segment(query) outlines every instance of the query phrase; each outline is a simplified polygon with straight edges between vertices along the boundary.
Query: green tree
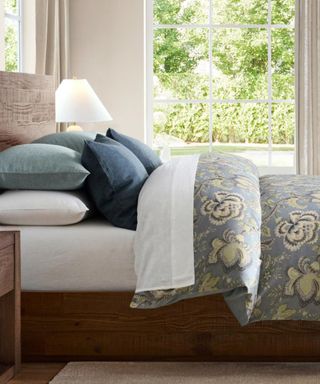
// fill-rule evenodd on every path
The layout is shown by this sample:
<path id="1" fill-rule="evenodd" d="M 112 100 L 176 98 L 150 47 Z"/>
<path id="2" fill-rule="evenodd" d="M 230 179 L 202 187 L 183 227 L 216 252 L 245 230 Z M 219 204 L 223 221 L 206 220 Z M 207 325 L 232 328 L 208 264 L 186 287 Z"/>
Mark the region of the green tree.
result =
<path id="1" fill-rule="evenodd" d="M 17 71 L 18 69 L 18 62 L 17 41 L 17 34 L 16 30 L 12 24 L 8 24 L 6 27 L 5 32 L 5 70 L 10 72 L 13 71 Z"/>
<path id="2" fill-rule="evenodd" d="M 213 97 L 221 99 L 261 99 L 268 97 L 268 37 L 266 29 L 252 28 L 220 28 L 213 31 Z M 154 42 L 154 53 L 155 97 L 186 99 L 209 99 L 208 62 L 208 29 L 194 28 L 189 29 L 177 28 L 155 29 Z M 235 142 L 264 143 L 268 142 L 268 108 L 266 104 L 230 105 L 212 105 L 213 115 L 213 140 L 223 142 Z M 177 104 L 163 105 L 155 105 L 155 112 L 164 116 L 155 120 L 155 133 L 164 132 L 190 142 L 208 142 L 208 106 L 204 104 Z M 282 99 L 294 99 L 294 31 L 290 29 L 272 29 L 272 74 L 273 98 Z M 213 0 L 213 20 L 215 24 L 266 24 L 268 20 L 268 2 L 264 0 Z M 171 24 L 208 23 L 208 0 L 154 0 L 154 21 L 159 24 Z M 273 143 L 292 143 L 294 128 L 294 106 L 283 103 L 273 107 Z M 294 0 L 272 0 L 272 23 L 294 24 Z"/>
<path id="3" fill-rule="evenodd" d="M 5 24 L 5 71 L 18 71 L 18 27 L 17 29 L 18 22 L 12 20 L 6 17 Z M 18 14 L 18 5 L 17 0 L 4 0 L 5 11 L 7 14 L 16 15 Z"/>

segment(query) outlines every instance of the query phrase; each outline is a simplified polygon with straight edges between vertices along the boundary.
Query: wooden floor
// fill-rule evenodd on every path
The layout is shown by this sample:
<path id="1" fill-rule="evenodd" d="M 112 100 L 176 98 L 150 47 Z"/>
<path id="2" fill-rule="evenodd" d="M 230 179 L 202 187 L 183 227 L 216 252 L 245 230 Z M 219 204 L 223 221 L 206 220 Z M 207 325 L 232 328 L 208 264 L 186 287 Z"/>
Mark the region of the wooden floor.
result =
<path id="1" fill-rule="evenodd" d="M 9 384 L 47 384 L 65 365 L 65 363 L 27 363 L 22 365 L 20 373 L 16 375 L 16 376 L 13 380 L 9 381 Z"/>

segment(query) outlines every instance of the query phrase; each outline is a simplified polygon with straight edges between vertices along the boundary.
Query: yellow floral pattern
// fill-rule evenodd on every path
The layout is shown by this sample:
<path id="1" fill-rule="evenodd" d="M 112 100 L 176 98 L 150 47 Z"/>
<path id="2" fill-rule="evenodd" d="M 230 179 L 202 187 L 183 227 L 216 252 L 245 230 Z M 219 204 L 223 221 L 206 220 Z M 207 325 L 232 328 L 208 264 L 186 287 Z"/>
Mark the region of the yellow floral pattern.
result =
<path id="1" fill-rule="evenodd" d="M 320 177 L 281 175 L 283 176 L 267 176 L 260 178 L 262 217 L 262 235 L 261 239 L 262 259 L 258 295 L 250 321 L 267 320 L 320 320 L 320 244 L 319 235 L 320 189 Z"/>
<path id="2" fill-rule="evenodd" d="M 153 291 L 137 293 L 132 300 L 131 307 L 138 308 L 153 308 L 174 303 L 179 300 L 209 294 L 231 292 L 235 295 L 241 308 L 238 318 L 242 323 L 247 322 L 252 309 L 258 286 L 258 279 L 260 264 L 260 229 L 261 219 L 259 181 L 256 167 L 248 160 L 225 154 L 214 153 L 200 156 L 197 170 L 194 191 L 194 249 L 195 271 L 195 284 L 189 287 L 163 291 Z"/>
<path id="3" fill-rule="evenodd" d="M 289 280 L 286 285 L 285 290 L 285 295 L 291 296 L 298 295 L 300 300 L 304 303 L 307 303 L 313 301 L 316 303 L 320 303 L 320 258 L 318 257 L 317 261 L 311 262 L 307 257 L 303 257 L 299 259 L 297 268 L 295 267 L 290 267 L 288 270 L 288 274 Z"/>
<path id="4" fill-rule="evenodd" d="M 222 293 L 228 305 L 241 324 L 264 320 L 320 320 L 320 177 L 298 176 L 287 175 L 258 177 L 255 167 L 246 160 L 230 155 L 215 153 L 201 156 L 198 165 L 194 194 L 194 234 L 195 284 L 191 287 L 162 291 L 143 292 L 135 295 L 130 306 L 137 308 L 153 308 L 173 303 L 180 300 L 208 294 Z"/>
<path id="5" fill-rule="evenodd" d="M 244 236 L 240 234 L 236 235 L 233 231 L 227 230 L 223 234 L 223 238 L 221 239 L 217 238 L 212 241 L 212 251 L 209 255 L 208 262 L 211 263 L 216 263 L 220 260 L 226 268 L 232 268 L 236 266 L 243 268 L 249 265 L 251 261 L 250 252 L 248 252 L 248 247 L 244 239 Z"/>

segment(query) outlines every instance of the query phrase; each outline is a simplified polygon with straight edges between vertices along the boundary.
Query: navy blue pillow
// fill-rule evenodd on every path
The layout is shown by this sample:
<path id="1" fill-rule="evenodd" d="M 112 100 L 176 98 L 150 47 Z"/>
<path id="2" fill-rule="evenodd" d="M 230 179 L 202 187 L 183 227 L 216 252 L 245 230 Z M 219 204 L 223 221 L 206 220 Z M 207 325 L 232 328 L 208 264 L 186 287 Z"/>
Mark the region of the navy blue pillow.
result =
<path id="1" fill-rule="evenodd" d="M 82 163 L 91 173 L 87 179 L 86 184 L 88 191 L 98 210 L 110 223 L 118 227 L 135 230 L 137 223 L 137 202 L 140 191 L 148 175 L 144 167 L 137 157 L 124 146 L 109 138 L 100 135 L 99 140 L 104 142 L 91 141 L 86 141 L 82 157 Z"/>
<path id="2" fill-rule="evenodd" d="M 138 159 L 139 159 L 146 169 L 149 175 L 158 167 L 162 164 L 160 159 L 156 153 L 147 145 L 138 140 L 125 135 L 119 133 L 113 129 L 109 128 L 107 131 L 106 136 L 120 143 L 126 147 L 135 154 Z"/>

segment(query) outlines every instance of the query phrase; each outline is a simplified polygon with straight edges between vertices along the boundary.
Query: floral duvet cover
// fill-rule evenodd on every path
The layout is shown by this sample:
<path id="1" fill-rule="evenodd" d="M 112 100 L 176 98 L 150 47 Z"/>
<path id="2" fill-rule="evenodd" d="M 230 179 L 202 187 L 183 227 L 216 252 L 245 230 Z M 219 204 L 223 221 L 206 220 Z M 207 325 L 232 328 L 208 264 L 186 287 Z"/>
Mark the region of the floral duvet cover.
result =
<path id="1" fill-rule="evenodd" d="M 212 294 L 222 293 L 228 305 L 241 324 L 262 320 L 320 320 L 320 177 L 290 176 L 266 176 L 259 179 L 256 167 L 248 160 L 234 156 L 220 153 L 200 155 L 195 179 L 194 192 L 194 214 L 193 233 L 195 284 L 187 287 L 165 290 L 158 290 L 139 292 L 134 295 L 131 306 L 135 308 L 154 308 L 170 304 L 183 299 Z"/>

